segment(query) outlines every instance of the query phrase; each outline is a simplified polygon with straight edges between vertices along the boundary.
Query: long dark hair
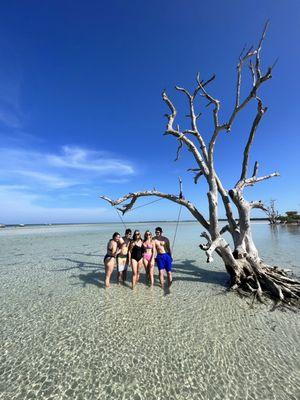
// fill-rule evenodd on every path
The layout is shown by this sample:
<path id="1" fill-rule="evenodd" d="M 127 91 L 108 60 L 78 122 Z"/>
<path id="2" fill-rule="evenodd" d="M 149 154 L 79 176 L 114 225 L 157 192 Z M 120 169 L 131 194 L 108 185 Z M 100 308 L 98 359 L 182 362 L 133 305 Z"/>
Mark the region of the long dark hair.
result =
<path id="1" fill-rule="evenodd" d="M 137 241 L 137 235 L 138 237 L 139 235 L 141 240 L 141 235 L 139 230 L 135 230 L 133 236 L 133 242 Z"/>

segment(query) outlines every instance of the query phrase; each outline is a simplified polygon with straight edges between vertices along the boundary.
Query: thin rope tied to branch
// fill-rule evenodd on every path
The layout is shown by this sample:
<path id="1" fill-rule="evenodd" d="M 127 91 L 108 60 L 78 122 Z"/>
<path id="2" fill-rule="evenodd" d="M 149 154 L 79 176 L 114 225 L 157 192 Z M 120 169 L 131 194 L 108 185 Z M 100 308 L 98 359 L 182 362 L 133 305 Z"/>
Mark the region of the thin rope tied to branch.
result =
<path id="1" fill-rule="evenodd" d="M 175 231 L 173 239 L 172 248 L 171 246 L 172 255 L 176 239 L 178 228 L 182 210 L 182 206 L 180 203 L 178 217 L 176 223 Z M 141 208 L 159 201 L 164 200 L 163 198 L 160 198 L 152 201 L 133 208 L 130 210 L 128 211 L 131 211 Z M 119 211 L 116 207 L 117 206 L 113 206 L 113 207 L 115 210 L 125 229 L 127 229 L 127 227 Z M 181 187 L 180 189 L 180 193 L 179 197 L 182 198 L 183 198 L 182 189 Z"/>
<path id="2" fill-rule="evenodd" d="M 125 228 L 126 231 L 127 227 L 118 209 L 114 206 L 112 207 L 114 208 L 122 223 Z"/>
<path id="3" fill-rule="evenodd" d="M 174 247 L 177 234 L 180 218 L 182 209 L 182 205 L 180 205 L 179 210 L 176 226 L 173 240 L 171 251 L 172 251 L 172 255 L 173 255 L 173 251 Z"/>
<path id="4" fill-rule="evenodd" d="M 131 208 L 132 209 L 128 211 L 130 211 L 137 210 L 135 209 L 141 208 L 153 203 L 163 200 L 165 200 L 164 198 L 161 198 L 154 200 L 150 202 L 143 204 L 142 205 Z"/>

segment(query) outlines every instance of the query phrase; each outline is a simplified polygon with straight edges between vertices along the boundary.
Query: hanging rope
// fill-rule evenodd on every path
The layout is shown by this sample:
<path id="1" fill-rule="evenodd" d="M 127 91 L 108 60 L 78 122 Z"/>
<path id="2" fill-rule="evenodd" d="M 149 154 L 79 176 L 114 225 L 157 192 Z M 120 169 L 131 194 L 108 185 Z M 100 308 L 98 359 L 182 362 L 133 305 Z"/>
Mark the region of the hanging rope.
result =
<path id="1" fill-rule="evenodd" d="M 182 209 L 182 205 L 180 205 L 179 210 L 176 226 L 173 240 L 172 249 L 171 248 L 172 252 L 172 256 L 173 255 L 173 251 L 174 247 L 177 234 L 178 227 L 180 219 Z"/>
<path id="2" fill-rule="evenodd" d="M 115 210 L 121 221 L 125 228 L 126 231 L 127 227 L 118 209 L 114 206 L 113 207 Z"/>
<path id="3" fill-rule="evenodd" d="M 136 209 L 144 207 L 148 205 L 159 201 L 164 200 L 164 198 L 161 198 L 157 199 L 153 201 L 146 203 L 136 207 L 132 208 L 130 211 L 136 210 Z M 126 231 L 127 227 L 119 211 L 116 207 L 117 206 L 112 206 L 115 210 L 120 220 L 125 228 Z"/>
<path id="4" fill-rule="evenodd" d="M 131 209 L 130 211 L 137 210 L 135 209 L 141 208 L 148 205 L 159 201 L 164 200 L 164 198 L 160 198 L 155 200 L 154 200 L 150 202 L 143 204 L 139 206 L 137 206 Z"/>
<path id="5" fill-rule="evenodd" d="M 182 207 L 180 204 L 178 216 L 176 224 L 173 240 L 172 246 L 171 249 L 173 255 L 173 251 L 177 234 L 179 224 L 181 215 Z M 129 211 L 137 210 L 135 209 L 141 208 L 159 201 L 164 200 L 164 198 L 160 198 L 155 200 L 141 205 L 133 208 Z M 113 206 L 113 207 L 115 210 L 125 229 L 127 229 L 127 227 L 119 211 L 116 207 L 117 206 Z M 180 191 L 180 198 L 182 198 L 182 191 Z"/>

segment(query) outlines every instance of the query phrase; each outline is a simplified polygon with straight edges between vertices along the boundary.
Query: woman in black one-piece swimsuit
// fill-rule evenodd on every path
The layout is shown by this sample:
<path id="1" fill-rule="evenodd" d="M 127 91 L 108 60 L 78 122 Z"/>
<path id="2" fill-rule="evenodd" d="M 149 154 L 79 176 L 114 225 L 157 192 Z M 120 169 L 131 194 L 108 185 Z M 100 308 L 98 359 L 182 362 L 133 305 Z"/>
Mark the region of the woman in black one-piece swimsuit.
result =
<path id="1" fill-rule="evenodd" d="M 133 235 L 133 239 L 130 245 L 129 250 L 129 257 L 130 263 L 132 270 L 132 290 L 137 283 L 138 283 L 139 279 L 139 273 L 141 268 L 143 264 L 143 243 L 141 239 L 141 235 L 139 231 L 137 230 L 136 230 Z"/>

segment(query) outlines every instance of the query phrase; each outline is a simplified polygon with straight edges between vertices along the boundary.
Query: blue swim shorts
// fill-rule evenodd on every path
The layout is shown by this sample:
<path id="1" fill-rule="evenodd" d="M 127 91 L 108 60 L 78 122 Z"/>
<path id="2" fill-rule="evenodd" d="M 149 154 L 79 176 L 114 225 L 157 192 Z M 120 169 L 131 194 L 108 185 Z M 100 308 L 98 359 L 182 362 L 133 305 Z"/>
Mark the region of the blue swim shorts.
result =
<path id="1" fill-rule="evenodd" d="M 171 272 L 172 262 L 170 255 L 166 253 L 162 253 L 164 254 L 157 254 L 156 260 L 157 266 L 159 270 L 166 269 L 167 272 Z"/>

